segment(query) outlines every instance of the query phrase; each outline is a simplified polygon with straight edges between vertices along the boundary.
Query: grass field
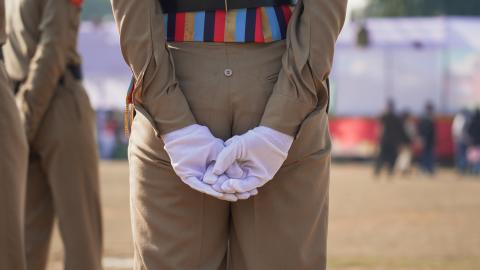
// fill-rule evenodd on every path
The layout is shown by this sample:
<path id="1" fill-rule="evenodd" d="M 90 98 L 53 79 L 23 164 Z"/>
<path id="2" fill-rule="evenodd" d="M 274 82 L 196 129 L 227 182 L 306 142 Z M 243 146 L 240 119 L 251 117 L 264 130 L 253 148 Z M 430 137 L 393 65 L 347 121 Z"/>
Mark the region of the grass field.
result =
<path id="1" fill-rule="evenodd" d="M 331 188 L 331 206 L 329 244 L 329 269 L 334 270 L 480 270 L 480 178 L 461 178 L 449 170 L 443 170 L 434 178 L 417 175 L 404 179 L 398 178 L 389 179 L 385 178 L 373 179 L 371 168 L 365 165 L 347 164 L 335 164 L 332 169 Z M 105 240 L 104 265 L 107 270 L 131 269 L 132 250 L 128 204 L 128 168 L 126 162 L 102 162 L 101 167 L 101 176 Z M 52 245 L 49 270 L 62 270 L 62 248 L 57 232 Z"/>

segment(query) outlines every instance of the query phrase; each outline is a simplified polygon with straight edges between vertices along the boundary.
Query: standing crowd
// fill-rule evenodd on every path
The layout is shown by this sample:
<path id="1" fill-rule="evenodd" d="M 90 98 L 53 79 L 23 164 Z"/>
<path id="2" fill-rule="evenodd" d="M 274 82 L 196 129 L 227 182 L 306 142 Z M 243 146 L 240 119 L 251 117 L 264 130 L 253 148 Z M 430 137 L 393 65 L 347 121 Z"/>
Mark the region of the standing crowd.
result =
<path id="1" fill-rule="evenodd" d="M 408 175 L 412 171 L 414 162 L 418 163 L 421 172 L 431 176 L 435 174 L 437 135 L 438 132 L 435 113 L 435 109 L 432 103 L 428 102 L 425 106 L 424 112 L 420 117 L 416 117 L 407 111 L 400 115 L 395 111 L 395 105 L 393 101 L 388 101 L 385 112 L 379 119 L 380 127 L 380 133 L 378 154 L 375 163 L 375 175 L 379 175 L 385 166 L 390 176 L 396 171 L 404 175 Z M 458 113 L 453 120 L 452 129 L 452 136 L 454 143 L 454 150 L 455 154 L 454 159 L 456 168 L 460 174 L 480 174 L 480 109 L 470 111 L 465 109 Z"/>
<path id="2" fill-rule="evenodd" d="M 470 110 L 466 109 L 462 110 L 455 116 L 452 127 L 452 132 L 454 141 L 455 153 L 455 164 L 458 171 L 463 174 L 480 174 L 480 107 L 475 110 Z"/>

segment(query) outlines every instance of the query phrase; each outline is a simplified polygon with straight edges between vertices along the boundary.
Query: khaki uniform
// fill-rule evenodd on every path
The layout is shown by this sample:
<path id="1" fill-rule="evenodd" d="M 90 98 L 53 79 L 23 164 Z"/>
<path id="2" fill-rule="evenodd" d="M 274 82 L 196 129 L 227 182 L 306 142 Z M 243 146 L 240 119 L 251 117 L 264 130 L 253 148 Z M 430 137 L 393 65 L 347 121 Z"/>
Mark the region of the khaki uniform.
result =
<path id="1" fill-rule="evenodd" d="M 25 269 L 25 256 L 23 227 L 24 217 L 24 205 L 28 155 L 28 148 L 24 130 L 21 125 L 19 113 L 15 103 L 12 89 L 2 60 L 0 60 L 0 151 L 1 155 L 0 166 L 0 269 L 10 269 L 21 270 Z M 0 0 L 0 45 L 5 42 L 5 22 L 4 18 L 5 10 L 4 1 Z"/>
<path id="2" fill-rule="evenodd" d="M 28 269 L 45 269 L 47 261 L 49 244 L 55 215 L 58 219 L 60 232 L 65 248 L 65 269 L 101 269 L 102 241 L 102 231 L 98 176 L 98 159 L 96 148 L 94 129 L 94 114 L 85 91 L 80 80 L 74 73 L 72 67 L 80 65 L 80 58 L 76 50 L 77 37 L 80 19 L 79 1 L 61 0 L 19 0 L 14 2 L 8 17 L 9 37 L 4 49 L 7 71 L 10 76 L 19 86 L 17 97 L 17 104 L 20 109 L 30 148 L 30 157 L 28 170 L 25 227 L 25 244 Z"/>
<path id="3" fill-rule="evenodd" d="M 347 0 L 304 0 L 299 2 L 290 22 L 286 41 L 267 44 L 179 43 L 165 44 L 163 16 L 159 1 L 153 0 L 122 1 L 112 0 L 113 11 L 119 29 L 124 57 L 134 74 L 136 83 L 133 102 L 138 113 L 133 122 L 129 148 L 132 223 L 135 248 L 135 269 L 234 269 L 238 270 L 289 269 L 325 269 L 328 214 L 328 196 L 330 153 L 330 142 L 326 110 L 328 93 L 325 81 L 331 68 L 334 45 L 344 21 Z M 175 175 L 159 135 L 193 124 L 207 125 L 215 136 L 224 140 L 260 125 L 267 126 L 296 137 L 288 158 L 273 180 L 259 190 L 259 194 L 251 199 L 233 203 L 218 200 L 190 189 Z"/>

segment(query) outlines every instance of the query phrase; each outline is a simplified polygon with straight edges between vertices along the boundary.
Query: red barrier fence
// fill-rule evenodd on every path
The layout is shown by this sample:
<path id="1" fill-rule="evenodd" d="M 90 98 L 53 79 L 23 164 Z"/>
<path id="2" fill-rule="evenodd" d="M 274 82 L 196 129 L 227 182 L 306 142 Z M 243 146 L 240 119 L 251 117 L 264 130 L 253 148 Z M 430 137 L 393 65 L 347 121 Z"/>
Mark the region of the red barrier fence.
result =
<path id="1" fill-rule="evenodd" d="M 377 119 L 365 117 L 332 117 L 330 120 L 330 130 L 332 137 L 333 146 L 332 153 L 334 157 L 369 158 L 373 157 L 376 152 L 380 128 Z M 436 149 L 437 157 L 449 159 L 453 157 L 454 148 L 451 130 L 452 122 L 452 117 L 439 117 L 436 122 L 437 139 L 436 144 Z"/>

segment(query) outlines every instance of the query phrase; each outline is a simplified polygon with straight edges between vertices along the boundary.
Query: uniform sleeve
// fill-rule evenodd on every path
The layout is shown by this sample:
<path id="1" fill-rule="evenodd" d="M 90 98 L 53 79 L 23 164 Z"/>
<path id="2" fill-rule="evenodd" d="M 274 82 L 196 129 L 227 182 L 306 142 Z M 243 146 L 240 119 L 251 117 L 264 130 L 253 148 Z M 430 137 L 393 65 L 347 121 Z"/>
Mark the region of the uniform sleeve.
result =
<path id="1" fill-rule="evenodd" d="M 4 0 L 0 0 L 0 44 L 4 44 L 6 39 L 5 26 L 5 5 Z"/>
<path id="2" fill-rule="evenodd" d="M 345 19 L 347 0 L 300 0 L 290 20 L 287 32 L 286 51 L 282 60 L 282 67 L 276 84 L 266 107 L 260 124 L 290 135 L 295 136 L 303 120 L 312 112 L 319 108 L 323 108 L 328 101 L 328 94 L 326 81 L 331 69 L 335 44 Z"/>
<path id="3" fill-rule="evenodd" d="M 17 103 L 22 113 L 22 121 L 26 130 L 28 140 L 32 141 L 47 109 L 60 79 L 66 67 L 66 56 L 65 49 L 67 36 L 67 17 L 69 5 L 69 1 L 65 0 L 45 0 L 42 17 L 39 27 L 41 32 L 38 43 L 33 57 L 29 65 L 29 70 L 25 82 L 21 85 L 17 99 Z"/>
<path id="4" fill-rule="evenodd" d="M 137 111 L 146 116 L 150 121 L 158 136 L 165 134 L 192 124 L 196 122 L 185 97 L 176 79 L 174 64 L 165 40 L 164 28 L 164 17 L 158 0 L 111 0 L 113 12 L 120 35 L 122 53 L 134 76 L 135 84 L 133 95 L 133 102 Z"/>

